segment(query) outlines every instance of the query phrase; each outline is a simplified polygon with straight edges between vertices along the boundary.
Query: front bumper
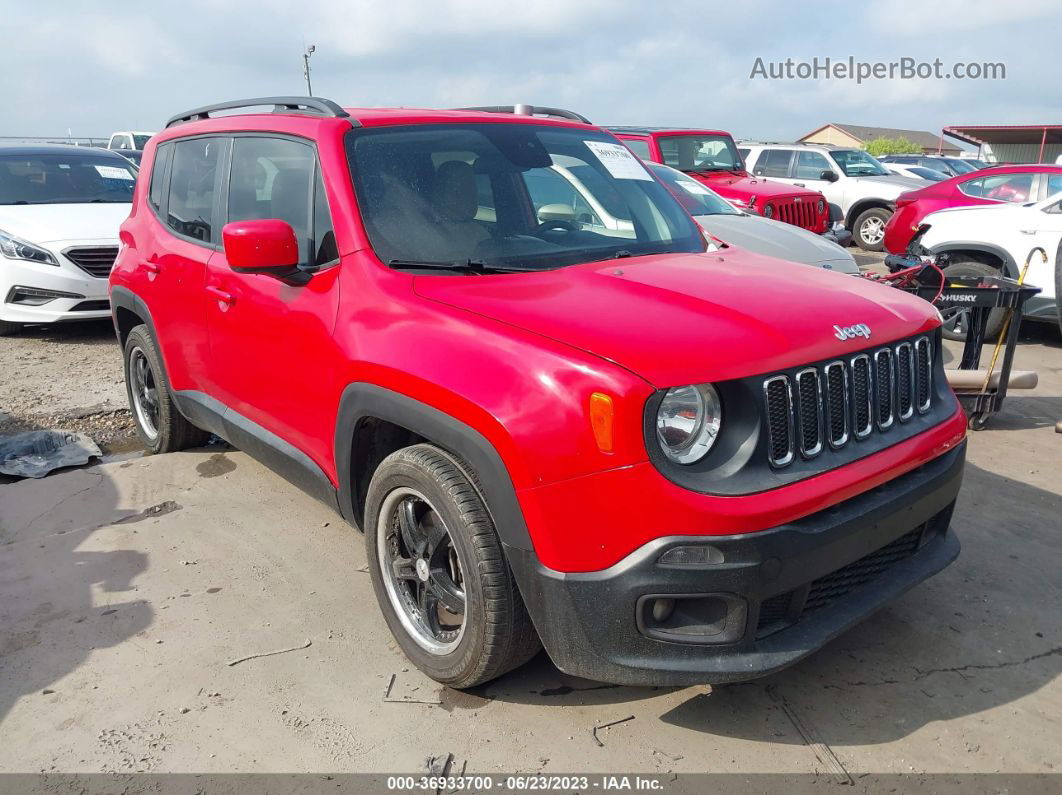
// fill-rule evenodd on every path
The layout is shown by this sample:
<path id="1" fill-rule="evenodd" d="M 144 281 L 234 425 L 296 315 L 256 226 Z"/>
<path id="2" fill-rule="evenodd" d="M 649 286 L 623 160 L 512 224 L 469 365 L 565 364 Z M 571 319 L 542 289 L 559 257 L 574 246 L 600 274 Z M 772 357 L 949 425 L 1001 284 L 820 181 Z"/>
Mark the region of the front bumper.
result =
<path id="1" fill-rule="evenodd" d="M 47 324 L 69 321 L 109 318 L 108 278 L 94 277 L 78 267 L 63 252 L 72 247 L 117 245 L 117 240 L 66 241 L 38 244 L 57 257 L 58 266 L 0 257 L 0 320 L 13 323 L 34 324 Z M 20 287 L 63 294 L 37 306 L 18 301 Z"/>
<path id="2" fill-rule="evenodd" d="M 822 236 L 843 247 L 851 245 L 853 236 L 851 231 L 844 227 L 843 223 L 837 222 L 833 222 L 830 228 L 823 232 Z"/>
<path id="3" fill-rule="evenodd" d="M 542 566 L 532 551 L 507 548 L 510 563 L 545 648 L 561 671 L 590 679 L 628 685 L 682 685 L 747 680 L 774 672 L 807 656 L 897 596 L 947 566 L 959 553 L 959 542 L 948 525 L 962 479 L 965 443 L 920 467 L 864 493 L 802 519 L 761 532 L 726 536 L 674 536 L 652 540 L 607 570 L 565 574 Z M 677 635 L 652 614 L 654 601 L 661 598 L 692 606 L 687 615 L 696 614 Z M 713 547 L 712 562 L 680 566 L 664 564 L 658 559 L 671 548 L 701 545 Z"/>

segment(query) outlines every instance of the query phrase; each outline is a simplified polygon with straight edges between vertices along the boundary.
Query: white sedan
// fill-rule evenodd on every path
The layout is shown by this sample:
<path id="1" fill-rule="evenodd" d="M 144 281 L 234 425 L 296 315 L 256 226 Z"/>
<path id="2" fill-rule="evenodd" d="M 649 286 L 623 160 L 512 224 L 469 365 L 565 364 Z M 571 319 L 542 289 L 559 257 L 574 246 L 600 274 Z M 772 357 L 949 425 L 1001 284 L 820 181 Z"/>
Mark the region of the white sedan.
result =
<path id="1" fill-rule="evenodd" d="M 1025 316 L 1031 319 L 1062 323 L 1059 294 L 1062 290 L 1062 197 L 1061 193 L 1037 203 L 1016 204 L 1006 203 L 949 208 L 925 215 L 913 241 L 934 255 L 946 255 L 945 273 L 950 276 L 1002 275 L 1016 278 L 1021 274 L 1027 259 L 1030 263 L 1025 282 L 1042 290 L 1025 304 Z M 961 312 L 947 319 L 944 332 L 953 338 L 962 338 L 964 317 Z M 993 336 L 1002 322 L 1002 313 L 995 313 L 987 333 Z M 1029 256 L 1037 248 L 1044 249 L 1046 260 L 1039 253 Z"/>

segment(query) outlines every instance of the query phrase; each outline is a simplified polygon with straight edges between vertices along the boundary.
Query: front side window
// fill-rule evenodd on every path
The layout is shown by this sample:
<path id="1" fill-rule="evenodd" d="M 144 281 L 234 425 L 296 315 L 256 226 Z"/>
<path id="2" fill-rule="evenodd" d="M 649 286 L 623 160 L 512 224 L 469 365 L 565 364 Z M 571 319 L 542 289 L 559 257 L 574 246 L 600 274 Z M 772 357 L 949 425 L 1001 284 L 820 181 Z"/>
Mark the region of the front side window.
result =
<path id="1" fill-rule="evenodd" d="M 266 219 L 278 219 L 286 222 L 293 228 L 299 247 L 299 262 L 306 263 L 310 262 L 311 240 L 311 191 L 315 168 L 315 153 L 310 145 L 286 139 L 254 136 L 256 137 L 238 137 L 233 141 L 232 160 L 230 170 L 227 219 L 231 221 Z"/>
<path id="2" fill-rule="evenodd" d="M 110 203 L 130 203 L 136 178 L 133 170 L 124 159 L 113 155 L 49 154 L 35 155 L 0 155 L 0 205 Z"/>
<path id="3" fill-rule="evenodd" d="M 448 124 L 356 129 L 347 134 L 347 151 L 360 209 L 373 248 L 382 262 L 459 265 L 471 262 L 529 270 L 545 269 L 620 256 L 704 250 L 704 241 L 693 221 L 626 147 L 604 132 L 527 124 Z M 600 224 L 602 212 L 617 220 L 611 227 Z"/>
<path id="4" fill-rule="evenodd" d="M 1050 197 L 1062 191 L 1062 174 L 1052 173 L 1047 175 L 1047 191 L 1046 195 Z"/>
<path id="5" fill-rule="evenodd" d="M 731 170 L 744 170 L 744 163 L 732 139 L 726 135 L 669 135 L 659 137 L 657 141 L 665 164 L 685 172 Z"/>
<path id="6" fill-rule="evenodd" d="M 636 156 L 644 160 L 650 160 L 651 156 L 649 142 L 641 139 L 623 139 L 623 141 Z"/>
<path id="7" fill-rule="evenodd" d="M 203 242 L 213 241 L 213 219 L 218 182 L 221 151 L 227 140 L 219 138 L 196 138 L 176 141 L 170 172 L 166 224 L 179 235 Z"/>
<path id="8" fill-rule="evenodd" d="M 862 150 L 834 150 L 829 153 L 831 157 L 847 177 L 882 176 L 888 176 L 889 172 L 872 156 Z"/>
<path id="9" fill-rule="evenodd" d="M 122 135 L 116 135 L 112 137 L 109 147 L 110 149 L 115 150 L 128 149 L 129 147 L 127 143 L 126 136 Z"/>
<path id="10" fill-rule="evenodd" d="M 144 134 L 140 134 L 138 135 L 133 135 L 133 149 L 139 150 L 143 150 L 152 136 Z"/>
<path id="11" fill-rule="evenodd" d="M 959 187 L 962 192 L 973 197 L 1006 202 L 1025 202 L 1030 200 L 1034 175 L 1030 173 L 1019 173 L 1015 174 L 1002 174 L 980 177 L 960 183 Z"/>
<path id="12" fill-rule="evenodd" d="M 828 162 L 824 156 L 818 152 L 810 151 L 798 151 L 794 171 L 794 177 L 800 179 L 807 179 L 816 180 L 821 179 L 824 171 L 832 171 Z"/>

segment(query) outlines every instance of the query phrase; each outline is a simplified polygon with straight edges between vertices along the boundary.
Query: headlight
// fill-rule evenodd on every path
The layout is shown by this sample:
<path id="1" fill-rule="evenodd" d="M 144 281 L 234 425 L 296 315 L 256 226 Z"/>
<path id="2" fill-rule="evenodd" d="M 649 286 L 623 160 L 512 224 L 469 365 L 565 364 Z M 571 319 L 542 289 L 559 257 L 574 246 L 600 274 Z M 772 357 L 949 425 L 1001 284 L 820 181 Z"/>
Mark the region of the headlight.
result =
<path id="1" fill-rule="evenodd" d="M 817 212 L 821 215 L 825 210 L 825 203 L 823 199 L 819 199 L 817 203 Z"/>
<path id="2" fill-rule="evenodd" d="M 716 390 L 709 383 L 672 388 L 667 391 L 658 409 L 656 424 L 657 437 L 662 451 L 671 460 L 680 464 L 691 464 L 701 459 L 709 452 L 717 437 L 721 423 L 721 404 Z"/>
<path id="3" fill-rule="evenodd" d="M 28 261 L 57 266 L 58 262 L 51 253 L 28 242 L 0 230 L 0 254 L 8 258 Z"/>
<path id="4" fill-rule="evenodd" d="M 763 215 L 768 218 L 772 217 L 774 213 L 774 209 L 772 205 L 768 204 L 764 206 Z"/>

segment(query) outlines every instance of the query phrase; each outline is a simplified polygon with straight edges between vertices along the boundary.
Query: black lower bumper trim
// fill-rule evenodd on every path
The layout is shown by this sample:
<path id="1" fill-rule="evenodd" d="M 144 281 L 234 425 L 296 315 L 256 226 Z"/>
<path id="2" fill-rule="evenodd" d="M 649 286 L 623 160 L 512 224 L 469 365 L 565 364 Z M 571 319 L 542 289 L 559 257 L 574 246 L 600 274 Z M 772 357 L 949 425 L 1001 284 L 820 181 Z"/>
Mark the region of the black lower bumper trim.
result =
<path id="1" fill-rule="evenodd" d="M 755 533 L 729 536 L 670 537 L 653 540 L 608 570 L 567 574 L 542 567 L 532 551 L 507 548 L 510 563 L 546 650 L 561 671 L 594 680 L 631 685 L 680 685 L 742 681 L 771 673 L 804 658 L 893 599 L 944 568 L 959 555 L 959 541 L 948 525 L 962 478 L 965 444 L 917 469 L 865 493 L 793 523 Z M 738 605 L 732 616 L 700 619 L 714 634 L 696 635 L 697 620 L 675 632 L 646 630 L 646 597 L 658 598 L 675 594 L 674 604 L 691 597 L 706 599 L 699 615 L 711 613 L 715 602 Z M 706 543 L 722 554 L 722 561 L 691 566 L 662 565 L 658 558 L 669 549 Z M 688 638 L 685 642 L 660 638 Z"/>

